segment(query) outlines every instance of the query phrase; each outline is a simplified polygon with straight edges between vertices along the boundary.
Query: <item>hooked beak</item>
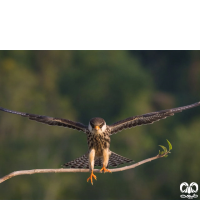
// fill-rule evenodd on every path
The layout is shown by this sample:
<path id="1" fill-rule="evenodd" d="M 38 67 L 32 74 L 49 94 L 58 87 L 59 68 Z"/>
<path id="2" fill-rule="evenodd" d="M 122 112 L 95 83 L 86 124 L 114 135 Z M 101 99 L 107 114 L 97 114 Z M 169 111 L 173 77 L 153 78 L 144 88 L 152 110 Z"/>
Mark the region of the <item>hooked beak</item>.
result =
<path id="1" fill-rule="evenodd" d="M 98 131 L 100 128 L 99 126 L 95 126 L 94 129 Z"/>

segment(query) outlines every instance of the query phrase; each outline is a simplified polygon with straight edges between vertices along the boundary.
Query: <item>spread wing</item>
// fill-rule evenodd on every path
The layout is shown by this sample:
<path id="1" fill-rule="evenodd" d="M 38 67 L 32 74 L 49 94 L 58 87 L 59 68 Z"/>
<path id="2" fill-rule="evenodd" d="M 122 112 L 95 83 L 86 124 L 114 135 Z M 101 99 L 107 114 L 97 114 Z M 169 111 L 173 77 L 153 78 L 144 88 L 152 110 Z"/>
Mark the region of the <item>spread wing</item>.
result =
<path id="1" fill-rule="evenodd" d="M 176 113 L 181 112 L 184 110 L 192 108 L 200 105 L 200 102 L 198 102 L 193 104 L 181 107 L 164 110 L 159 111 L 157 112 L 153 112 L 142 115 L 140 115 L 128 118 L 117 122 L 109 126 L 111 131 L 110 135 L 114 134 L 122 130 L 127 128 L 131 128 L 135 126 L 149 124 L 155 123 L 153 122 L 158 121 L 161 119 L 165 119 L 167 117 L 172 116 Z"/>
<path id="2" fill-rule="evenodd" d="M 19 112 L 10 110 L 0 107 L 0 110 L 3 111 L 14 114 L 16 114 L 20 115 L 24 117 L 28 117 L 31 120 L 33 120 L 50 125 L 62 126 L 65 127 L 75 129 L 79 131 L 83 131 L 83 132 L 87 133 L 88 129 L 87 126 L 83 125 L 82 123 L 71 121 L 67 119 L 56 118 L 52 117 L 38 115 L 26 113 Z"/>

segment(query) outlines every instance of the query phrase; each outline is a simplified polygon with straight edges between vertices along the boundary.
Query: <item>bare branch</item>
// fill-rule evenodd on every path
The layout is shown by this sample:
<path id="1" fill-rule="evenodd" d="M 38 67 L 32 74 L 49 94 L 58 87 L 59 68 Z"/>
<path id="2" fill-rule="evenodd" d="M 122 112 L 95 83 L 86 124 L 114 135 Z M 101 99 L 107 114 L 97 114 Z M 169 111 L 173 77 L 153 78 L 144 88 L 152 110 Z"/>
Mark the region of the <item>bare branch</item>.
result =
<path id="1" fill-rule="evenodd" d="M 9 174 L 1 178 L 0 179 L 0 183 L 1 183 L 15 176 L 22 175 L 40 173 L 59 173 L 72 172 L 76 173 L 77 172 L 90 172 L 90 170 L 88 169 L 84 169 L 66 168 L 61 168 L 59 169 L 40 169 L 26 170 L 16 171 Z M 108 169 L 112 172 L 117 172 L 126 170 L 134 168 L 143 164 L 159 158 L 163 157 L 169 153 L 170 152 L 166 152 L 165 154 L 154 156 L 156 157 L 152 157 L 139 162 L 131 165 L 119 168 L 112 169 Z M 97 173 L 103 173 L 98 169 L 94 169 L 94 172 Z"/>

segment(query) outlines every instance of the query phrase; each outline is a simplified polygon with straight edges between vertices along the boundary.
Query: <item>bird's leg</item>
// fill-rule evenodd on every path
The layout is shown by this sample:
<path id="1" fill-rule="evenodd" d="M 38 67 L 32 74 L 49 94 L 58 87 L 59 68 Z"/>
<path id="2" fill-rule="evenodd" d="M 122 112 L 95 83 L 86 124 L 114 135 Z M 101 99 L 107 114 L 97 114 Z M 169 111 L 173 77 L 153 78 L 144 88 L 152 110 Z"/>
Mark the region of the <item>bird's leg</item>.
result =
<path id="1" fill-rule="evenodd" d="M 103 171 L 105 174 L 105 172 L 109 172 L 112 173 L 110 170 L 106 169 L 107 168 L 103 165 L 102 169 L 99 171 Z"/>
<path id="2" fill-rule="evenodd" d="M 93 174 L 93 170 L 92 169 L 90 177 L 87 179 L 87 183 L 91 178 L 91 184 L 93 185 L 93 179 L 92 179 L 93 177 L 96 181 L 97 180 L 96 176 Z"/>
<path id="3" fill-rule="evenodd" d="M 89 153 L 89 167 L 91 171 L 91 175 L 90 176 L 87 180 L 87 183 L 90 179 L 91 181 L 92 186 L 93 184 L 93 179 L 92 179 L 93 177 L 96 181 L 97 180 L 96 176 L 93 174 L 94 164 L 95 154 L 95 150 L 93 149 L 91 149 Z"/>
<path id="4" fill-rule="evenodd" d="M 101 170 L 99 171 L 103 171 L 105 173 L 106 172 L 110 172 L 111 174 L 111 171 L 107 169 L 106 168 L 106 167 L 108 164 L 110 153 L 109 149 L 104 149 L 103 152 L 103 166 Z"/>

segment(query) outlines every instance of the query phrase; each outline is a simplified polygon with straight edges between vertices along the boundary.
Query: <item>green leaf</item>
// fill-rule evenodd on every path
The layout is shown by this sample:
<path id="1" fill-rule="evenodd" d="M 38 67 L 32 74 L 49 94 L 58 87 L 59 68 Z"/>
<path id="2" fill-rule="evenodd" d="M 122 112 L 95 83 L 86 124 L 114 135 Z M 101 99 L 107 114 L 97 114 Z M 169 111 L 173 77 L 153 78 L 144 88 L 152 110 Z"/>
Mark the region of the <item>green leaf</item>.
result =
<path id="1" fill-rule="evenodd" d="M 164 151 L 160 151 L 159 149 L 159 155 L 163 155 L 165 152 Z"/>
<path id="2" fill-rule="evenodd" d="M 167 140 L 169 148 L 169 152 L 172 148 L 172 147 L 171 143 Z"/>
<path id="3" fill-rule="evenodd" d="M 162 155 L 166 153 L 164 151 L 160 151 L 159 149 L 159 155 Z"/>
<path id="4" fill-rule="evenodd" d="M 163 157 L 168 157 L 168 155 L 166 155 Z"/>
<path id="5" fill-rule="evenodd" d="M 165 154 L 165 152 L 163 151 L 161 151 L 161 155 Z"/>
<path id="6" fill-rule="evenodd" d="M 161 145 L 159 145 L 164 151 L 165 154 L 167 152 L 167 148 Z"/>

